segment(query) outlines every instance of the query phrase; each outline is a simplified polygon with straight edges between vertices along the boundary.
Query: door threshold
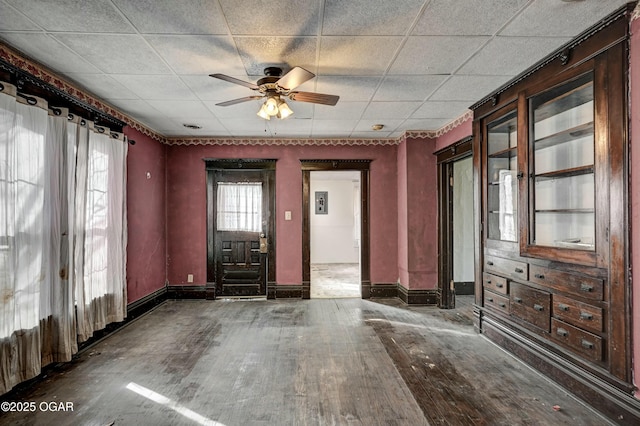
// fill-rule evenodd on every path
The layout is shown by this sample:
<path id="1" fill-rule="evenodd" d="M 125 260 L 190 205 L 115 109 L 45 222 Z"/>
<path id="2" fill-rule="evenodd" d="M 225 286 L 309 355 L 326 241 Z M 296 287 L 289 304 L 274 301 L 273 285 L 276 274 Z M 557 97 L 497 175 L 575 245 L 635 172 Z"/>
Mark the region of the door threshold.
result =
<path id="1" fill-rule="evenodd" d="M 239 300 L 248 301 L 258 301 L 267 300 L 267 296 L 265 295 L 263 296 L 221 296 L 216 298 L 217 300 L 228 301 L 235 301 Z"/>

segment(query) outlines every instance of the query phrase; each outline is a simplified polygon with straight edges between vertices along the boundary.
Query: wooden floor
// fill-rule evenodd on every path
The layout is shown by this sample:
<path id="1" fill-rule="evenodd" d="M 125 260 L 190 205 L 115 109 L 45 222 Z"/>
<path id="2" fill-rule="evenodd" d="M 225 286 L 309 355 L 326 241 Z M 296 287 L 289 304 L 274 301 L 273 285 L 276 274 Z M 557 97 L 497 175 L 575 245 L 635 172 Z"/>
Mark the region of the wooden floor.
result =
<path id="1" fill-rule="evenodd" d="M 36 412 L 0 414 L 0 424 L 33 425 L 295 425 L 604 425 L 607 421 L 537 373 L 472 331 L 469 295 L 459 299 L 457 310 L 441 310 L 431 307 L 407 307 L 397 300 L 367 301 L 361 299 L 169 301 L 79 355 L 74 362 L 60 366 L 34 386 L 9 395 L 12 401 L 36 402 Z M 72 402 L 73 412 L 52 412 L 40 410 L 40 402 Z"/>

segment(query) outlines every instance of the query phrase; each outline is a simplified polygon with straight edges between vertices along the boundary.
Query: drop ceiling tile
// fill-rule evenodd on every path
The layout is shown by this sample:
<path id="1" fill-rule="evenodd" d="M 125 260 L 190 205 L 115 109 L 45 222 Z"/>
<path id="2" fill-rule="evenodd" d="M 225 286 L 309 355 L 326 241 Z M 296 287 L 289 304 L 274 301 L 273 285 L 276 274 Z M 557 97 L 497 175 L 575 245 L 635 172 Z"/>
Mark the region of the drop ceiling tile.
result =
<path id="1" fill-rule="evenodd" d="M 142 99 L 147 100 L 193 100 L 197 99 L 188 87 L 176 76 L 154 75 L 113 75 L 114 80 L 115 79 Z"/>
<path id="2" fill-rule="evenodd" d="M 487 44 L 483 49 L 459 69 L 458 74 L 501 75 L 515 75 L 519 74 L 570 40 L 570 38 L 548 37 L 496 37 Z"/>
<path id="3" fill-rule="evenodd" d="M 139 98 L 131 92 L 131 91 L 108 75 L 102 74 L 69 73 L 65 75 L 73 80 L 90 92 L 105 100 L 111 100 L 118 99 L 122 100 L 135 99 Z"/>
<path id="4" fill-rule="evenodd" d="M 451 102 L 443 101 L 427 101 L 411 115 L 411 118 L 417 119 L 432 118 L 445 118 L 458 117 L 464 114 L 472 103 L 464 101 L 460 102 L 450 101 Z"/>
<path id="5" fill-rule="evenodd" d="M 431 0 L 415 26 L 412 34 L 417 35 L 493 35 L 510 19 L 514 16 L 527 4 L 529 0 Z"/>
<path id="6" fill-rule="evenodd" d="M 403 75 L 397 76 L 395 75 L 386 77 L 377 91 L 374 96 L 374 101 L 423 101 L 433 93 L 433 91 L 449 77 L 441 75 L 422 75 L 418 76 L 408 75 Z"/>
<path id="7" fill-rule="evenodd" d="M 110 104 L 117 108 L 122 112 L 134 118 L 139 120 L 142 118 L 156 116 L 160 114 L 157 110 L 150 106 L 146 101 L 140 100 L 132 100 L 114 99 L 109 101 Z"/>
<path id="8" fill-rule="evenodd" d="M 402 124 L 404 120 L 400 119 L 386 119 L 381 122 L 379 120 L 365 119 L 361 119 L 358 123 L 354 129 L 354 131 L 359 132 L 365 132 L 372 131 L 372 126 L 376 124 L 383 124 L 384 126 L 383 131 L 393 131 L 397 128 Z"/>
<path id="9" fill-rule="evenodd" d="M 269 121 L 269 124 L 274 131 L 280 133 L 288 133 L 303 134 L 308 136 L 311 132 L 312 124 L 312 120 L 308 119 L 298 119 L 294 117 L 291 117 L 283 120 L 273 119 Z"/>
<path id="10" fill-rule="evenodd" d="M 216 135 L 222 132 L 226 133 L 227 131 L 221 122 L 217 119 L 213 117 L 208 118 L 193 118 L 187 121 L 183 120 L 183 124 L 193 124 L 197 125 L 201 127 L 201 129 L 191 129 L 181 126 L 184 130 L 185 134 L 202 136 L 207 135 Z"/>
<path id="11" fill-rule="evenodd" d="M 315 107 L 314 119 L 327 120 L 352 119 L 359 120 L 368 104 L 368 102 L 348 102 L 341 99 L 335 106 L 322 105 L 318 104 Z"/>
<path id="12" fill-rule="evenodd" d="M 155 109 L 159 111 L 164 115 L 172 119 L 181 120 L 181 121 L 205 118 L 213 118 L 214 116 L 212 112 L 199 100 L 195 101 L 157 100 L 149 100 L 148 103 Z"/>
<path id="13" fill-rule="evenodd" d="M 0 33 L 0 39 L 53 70 L 62 73 L 68 72 L 89 73 L 100 73 L 99 69 L 88 62 L 81 56 L 73 52 L 56 40 L 46 34 L 40 33 L 27 33 L 10 32 L 6 33 Z"/>
<path id="14" fill-rule="evenodd" d="M 32 0 L 5 0 L 10 4 L 27 15 L 35 22 L 48 31 L 72 32 L 115 33 L 133 33 L 134 29 L 118 12 L 110 2 L 94 0 L 58 0 L 54 1 Z"/>
<path id="15" fill-rule="evenodd" d="M 340 96 L 339 102 L 362 101 L 369 101 L 373 96 L 377 87 L 381 80 L 380 76 L 372 77 L 348 76 L 318 76 L 316 79 L 316 90 L 321 93 L 331 94 Z"/>
<path id="16" fill-rule="evenodd" d="M 0 31 L 9 30 L 9 31 L 18 30 L 22 31 L 31 30 L 39 30 L 40 28 L 23 14 L 12 7 L 0 1 Z"/>
<path id="17" fill-rule="evenodd" d="M 145 38 L 157 52 L 177 74 L 208 75 L 212 73 L 221 73 L 231 75 L 240 75 L 245 72 L 242 62 L 238 57 L 232 38 L 225 36 L 215 36 L 162 35 L 158 36 L 146 36 Z"/>
<path id="18" fill-rule="evenodd" d="M 423 104 L 420 102 L 371 102 L 365 111 L 362 118 L 367 119 L 376 119 L 380 120 L 385 119 L 403 119 L 410 115 Z"/>
<path id="19" fill-rule="evenodd" d="M 480 100 L 498 88 L 513 77 L 507 76 L 462 76 L 451 76 L 449 80 L 442 85 L 429 99 L 431 101 L 468 101 L 470 104 Z"/>
<path id="20" fill-rule="evenodd" d="M 157 34 L 228 34 L 228 29 L 222 12 L 216 0 L 180 0 L 179 7 L 174 0 L 113 0 L 114 4 L 123 12 L 140 33 Z"/>
<path id="21" fill-rule="evenodd" d="M 490 37 L 475 37 L 469 36 L 465 37 L 453 36 L 411 36 L 406 42 L 390 69 L 389 74 L 451 74 L 455 71 L 479 49 L 482 45 L 488 41 Z"/>
<path id="22" fill-rule="evenodd" d="M 170 70 L 151 48 L 147 44 L 141 36 L 135 35 L 91 34 L 56 34 L 56 38 L 106 73 L 129 74 L 169 74 Z"/>
<path id="23" fill-rule="evenodd" d="M 344 120 L 340 119 L 336 120 L 328 120 L 314 119 L 312 125 L 312 135 L 317 136 L 321 134 L 341 134 L 350 133 L 354 128 L 358 122 L 358 120 Z"/>
<path id="24" fill-rule="evenodd" d="M 448 118 L 443 118 L 439 119 L 407 119 L 401 126 L 406 130 L 436 130 L 442 127 L 453 120 Z"/>
<path id="25" fill-rule="evenodd" d="M 406 0 L 401 2 L 384 0 L 327 0 L 325 3 L 322 35 L 405 35 L 411 25 L 415 20 L 425 0 Z"/>
<path id="26" fill-rule="evenodd" d="M 270 66 L 274 66 L 283 68 L 283 72 L 287 72 L 291 68 L 295 66 L 299 66 L 315 73 L 316 51 L 316 37 L 236 37 L 235 42 L 246 71 L 247 75 L 258 76 L 264 76 L 264 69 Z"/>
<path id="27" fill-rule="evenodd" d="M 377 37 L 371 36 L 354 37 L 332 36 L 322 36 L 319 61 L 319 73 L 337 75 L 380 75 L 384 73 L 399 46 L 402 41 L 402 37 L 388 36 L 381 36 Z"/>
<path id="28" fill-rule="evenodd" d="M 266 126 L 270 123 L 258 117 L 259 116 L 254 116 L 243 118 L 233 118 L 224 120 L 224 126 L 227 130 L 233 134 L 238 134 L 239 131 L 242 134 L 243 131 L 250 132 L 261 132 L 264 134 L 266 130 L 270 129 Z"/>
<path id="29" fill-rule="evenodd" d="M 356 138 L 371 139 L 373 143 L 376 139 L 383 139 L 390 138 L 393 132 L 389 132 L 382 130 L 384 131 L 379 131 L 359 132 L 361 131 L 356 132 L 352 132 L 350 136 L 352 138 Z"/>
<path id="30" fill-rule="evenodd" d="M 530 5 L 500 33 L 500 35 L 519 36 L 549 36 L 572 37 L 578 34 L 626 3 L 626 0 L 606 0 L 575 2 L 566 2 L 555 0 L 537 0 Z"/>
<path id="31" fill-rule="evenodd" d="M 321 105 L 316 105 L 311 103 L 286 100 L 286 101 L 290 107 L 294 112 L 293 119 L 310 119 L 314 117 L 314 109 Z"/>
<path id="32" fill-rule="evenodd" d="M 244 0 L 240 2 L 236 0 L 219 0 L 232 34 L 263 35 L 314 35 L 318 33 L 319 22 L 319 3 L 315 0 L 293 0 L 284 2 L 261 0 Z"/>

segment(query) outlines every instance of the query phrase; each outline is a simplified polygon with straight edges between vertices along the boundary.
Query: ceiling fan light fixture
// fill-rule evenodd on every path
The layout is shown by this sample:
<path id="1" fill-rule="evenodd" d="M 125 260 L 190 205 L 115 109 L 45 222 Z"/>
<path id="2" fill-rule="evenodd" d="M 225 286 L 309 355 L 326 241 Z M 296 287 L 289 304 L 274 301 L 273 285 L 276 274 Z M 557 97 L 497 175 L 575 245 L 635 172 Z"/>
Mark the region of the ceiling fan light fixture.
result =
<path id="1" fill-rule="evenodd" d="M 278 99 L 275 97 L 270 96 L 265 102 L 264 105 L 265 111 L 268 115 L 273 117 L 278 115 L 279 108 L 278 107 Z"/>
<path id="2" fill-rule="evenodd" d="M 282 119 L 286 119 L 287 118 L 293 114 L 293 112 L 288 105 L 284 100 L 280 100 L 280 102 L 278 106 L 279 114 L 278 112 L 278 117 Z"/>
<path id="3" fill-rule="evenodd" d="M 266 120 L 270 120 L 271 118 L 271 117 L 267 112 L 266 103 L 267 102 L 263 103 L 260 109 L 257 113 L 258 116 Z"/>

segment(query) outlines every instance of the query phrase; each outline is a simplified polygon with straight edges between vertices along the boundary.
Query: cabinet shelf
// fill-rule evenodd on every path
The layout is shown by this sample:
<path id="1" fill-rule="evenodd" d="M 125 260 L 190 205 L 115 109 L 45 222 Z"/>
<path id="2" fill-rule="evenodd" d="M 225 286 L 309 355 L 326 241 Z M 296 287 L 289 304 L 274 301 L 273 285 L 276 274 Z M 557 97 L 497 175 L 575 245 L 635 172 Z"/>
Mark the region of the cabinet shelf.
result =
<path id="1" fill-rule="evenodd" d="M 559 213 L 566 214 L 584 214 L 595 213 L 595 209 L 593 208 L 585 208 L 581 209 L 549 209 L 535 210 L 535 213 L 546 213 L 555 214 Z"/>
<path id="2" fill-rule="evenodd" d="M 591 121 L 565 130 L 539 139 L 535 140 L 535 149 L 540 150 L 578 139 L 588 135 L 593 135 L 594 132 L 593 121 Z"/>
<path id="3" fill-rule="evenodd" d="M 535 179 L 538 181 L 542 181 L 560 178 L 565 178 L 582 175 L 594 173 L 594 165 L 592 164 L 590 165 L 582 166 L 573 168 L 557 170 L 550 172 L 543 173 L 535 175 Z"/>
<path id="4" fill-rule="evenodd" d="M 511 158 L 516 157 L 517 153 L 517 147 L 511 147 L 506 149 L 502 150 L 489 154 L 488 153 L 488 158 Z"/>
<path id="5" fill-rule="evenodd" d="M 537 122 L 553 116 L 559 113 L 576 107 L 584 104 L 594 99 L 593 94 L 593 83 L 590 81 L 571 90 L 564 92 L 559 96 L 555 96 L 556 92 L 551 91 L 544 97 L 541 96 L 542 103 L 537 107 L 535 117 Z M 543 98 L 550 98 L 548 100 Z"/>

